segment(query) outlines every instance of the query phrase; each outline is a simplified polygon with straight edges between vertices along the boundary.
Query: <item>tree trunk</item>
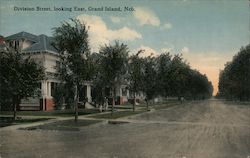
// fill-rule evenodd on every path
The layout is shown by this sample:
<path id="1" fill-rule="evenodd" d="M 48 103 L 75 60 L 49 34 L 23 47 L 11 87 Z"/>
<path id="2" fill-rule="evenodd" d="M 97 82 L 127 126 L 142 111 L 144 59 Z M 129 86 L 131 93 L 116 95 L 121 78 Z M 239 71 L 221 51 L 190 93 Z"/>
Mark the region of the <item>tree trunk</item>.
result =
<path id="1" fill-rule="evenodd" d="M 135 110 L 136 98 L 136 94 L 134 92 L 134 96 L 133 107 L 133 113 Z"/>
<path id="2" fill-rule="evenodd" d="M 112 103 L 111 112 L 111 116 L 113 116 L 115 103 L 116 92 L 114 91 L 116 91 L 114 86 L 113 91 Z"/>
<path id="3" fill-rule="evenodd" d="M 149 110 L 148 98 L 146 101 L 147 110 Z"/>
<path id="4" fill-rule="evenodd" d="M 78 120 L 78 103 L 79 97 L 78 88 L 79 87 L 75 86 L 75 124 Z"/>
<path id="5" fill-rule="evenodd" d="M 13 119 L 15 122 L 16 118 L 16 113 L 17 109 L 16 106 L 16 102 L 14 100 L 13 107 Z"/>
<path id="6" fill-rule="evenodd" d="M 12 103 L 13 101 L 12 105 L 13 103 L 13 120 L 15 121 L 17 117 L 17 106 L 19 105 L 20 101 L 19 101 L 17 96 L 14 96 L 13 99 Z"/>
<path id="7" fill-rule="evenodd" d="M 112 103 L 111 112 L 111 116 L 113 116 L 114 111 L 115 99 L 116 98 L 112 97 Z"/>

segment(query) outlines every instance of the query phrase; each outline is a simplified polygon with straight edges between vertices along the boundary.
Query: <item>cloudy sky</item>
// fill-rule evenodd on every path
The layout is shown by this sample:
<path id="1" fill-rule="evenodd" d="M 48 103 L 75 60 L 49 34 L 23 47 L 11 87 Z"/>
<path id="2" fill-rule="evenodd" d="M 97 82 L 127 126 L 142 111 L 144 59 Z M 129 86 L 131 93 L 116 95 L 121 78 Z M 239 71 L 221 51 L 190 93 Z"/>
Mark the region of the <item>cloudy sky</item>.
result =
<path id="1" fill-rule="evenodd" d="M 29 32 L 37 35 L 44 34 L 52 36 L 53 32 L 52 28 L 60 26 L 61 22 L 66 21 L 70 18 L 77 18 L 85 23 L 89 26 L 90 41 L 92 52 L 98 52 L 100 45 L 111 43 L 115 40 L 119 40 L 125 43 L 129 46 L 131 53 L 135 52 L 140 49 L 144 49 L 147 51 L 142 55 L 146 56 L 152 54 L 157 55 L 163 52 L 170 52 L 173 54 L 182 53 L 184 57 L 192 67 L 207 75 L 213 83 L 216 94 L 217 90 L 219 69 L 223 69 L 224 65 L 227 61 L 231 60 L 233 55 L 237 53 L 241 47 L 249 43 L 249 0 L 157 0 L 153 1 L 149 0 L 77 0 L 70 1 L 66 0 L 45 0 L 41 1 L 35 0 L 0 0 L 0 34 L 6 36 L 23 31 Z M 88 11 L 89 7 L 95 8 L 106 7 L 119 7 L 123 10 L 124 7 L 133 7 L 135 11 L 123 11 L 119 12 L 103 11 Z M 24 7 L 34 8 L 38 7 L 51 8 L 51 11 L 14 11 L 15 7 L 21 8 Z M 85 8 L 85 11 L 53 11 L 54 7 L 59 8 Z"/>

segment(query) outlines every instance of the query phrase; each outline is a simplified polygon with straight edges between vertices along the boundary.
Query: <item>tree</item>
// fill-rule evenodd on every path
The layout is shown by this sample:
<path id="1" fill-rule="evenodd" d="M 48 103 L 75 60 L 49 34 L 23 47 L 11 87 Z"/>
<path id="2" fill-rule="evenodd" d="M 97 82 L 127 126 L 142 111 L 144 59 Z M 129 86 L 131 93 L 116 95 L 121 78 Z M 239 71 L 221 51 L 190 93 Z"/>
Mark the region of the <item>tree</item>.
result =
<path id="1" fill-rule="evenodd" d="M 54 41 L 53 46 L 57 49 L 61 56 L 61 61 L 62 65 L 59 72 L 60 72 L 62 82 L 71 82 L 74 87 L 75 93 L 74 91 L 75 97 L 74 96 L 75 107 L 75 122 L 77 122 L 78 118 L 78 111 L 79 93 L 80 87 L 83 83 L 86 80 L 90 78 L 89 67 L 87 66 L 88 62 L 87 58 L 89 54 L 90 50 L 89 48 L 88 31 L 86 26 L 85 23 L 81 23 L 79 20 L 75 19 L 71 19 L 71 21 L 69 22 L 63 22 L 61 26 L 56 28 L 54 28 Z"/>
<path id="2" fill-rule="evenodd" d="M 186 89 L 187 82 L 187 78 L 188 72 L 190 68 L 189 65 L 184 62 L 182 56 L 178 54 L 174 56 L 171 62 L 169 73 L 170 73 L 170 84 L 171 94 L 174 96 L 178 97 L 179 99 L 184 96 L 184 93 Z"/>
<path id="3" fill-rule="evenodd" d="M 219 90 L 218 94 L 219 96 L 227 99 L 234 100 L 246 101 L 250 100 L 250 45 L 249 45 L 244 48 L 243 48 L 234 56 L 232 61 L 225 64 L 225 69 L 220 72 L 219 83 Z"/>
<path id="4" fill-rule="evenodd" d="M 33 96 L 37 91 L 39 87 L 39 83 L 44 77 L 44 72 L 42 67 L 40 67 L 30 58 L 29 57 L 24 59 L 20 53 L 16 51 L 15 51 L 10 48 L 9 51 L 0 53 L 0 98 L 11 101 L 11 102 L 13 109 L 13 119 L 16 120 L 16 115 L 17 107 L 19 107 L 21 102 L 21 99 Z M 5 104 L 2 101 L 1 104 Z"/>
<path id="5" fill-rule="evenodd" d="M 116 89 L 117 85 L 121 84 L 124 78 L 124 73 L 125 75 L 127 70 L 128 54 L 129 51 L 127 45 L 123 44 L 124 43 L 120 44 L 117 40 L 114 45 L 106 45 L 101 47 L 100 50 L 100 55 L 102 56 L 101 60 L 102 70 L 103 75 L 102 82 L 106 83 L 108 87 L 112 89 L 113 93 L 112 94 L 112 108 L 111 113 L 113 116 L 114 108 L 116 93 Z"/>
<path id="6" fill-rule="evenodd" d="M 212 95 L 213 90 L 212 83 L 209 81 L 208 80 L 206 75 L 202 75 L 199 71 L 190 69 L 188 74 L 187 79 L 186 89 L 184 95 L 187 98 L 194 99 L 192 100 L 199 99 L 203 99 L 210 98 Z"/>
<path id="7" fill-rule="evenodd" d="M 143 84 L 143 92 L 145 93 L 147 108 L 148 110 L 148 102 L 154 98 L 156 96 L 157 92 L 157 86 L 156 73 L 157 75 L 156 69 L 155 58 L 151 56 L 144 58 L 144 67 Z"/>
<path id="8" fill-rule="evenodd" d="M 137 54 L 133 55 L 129 58 L 129 66 L 128 70 L 129 88 L 132 93 L 133 92 L 134 97 L 133 106 L 133 111 L 135 111 L 136 95 L 139 91 L 142 91 L 143 75 L 143 59 L 139 57 L 139 54 L 143 52 L 145 50 L 139 50 Z"/>
<path id="9" fill-rule="evenodd" d="M 99 106 L 104 104 L 104 97 L 106 97 L 105 94 L 105 88 L 107 84 L 107 83 L 104 82 L 107 81 L 103 78 L 105 77 L 102 71 L 102 63 L 101 65 L 102 59 L 102 55 L 101 55 L 98 53 L 92 53 L 90 57 L 91 58 L 93 63 L 95 63 L 94 66 L 93 78 L 92 95 L 92 99 L 97 107 L 97 105 L 98 104 Z"/>
<path id="10" fill-rule="evenodd" d="M 157 81 L 157 91 L 158 95 L 160 95 L 164 97 L 166 97 L 170 95 L 170 74 L 171 58 L 172 58 L 170 54 L 171 53 L 164 53 L 160 55 L 156 58 L 156 67 L 157 77 L 156 75 Z"/>
<path id="11" fill-rule="evenodd" d="M 172 59 L 171 55 L 168 53 L 164 53 L 155 58 L 156 70 L 156 87 L 157 91 L 156 95 L 167 97 L 168 96 L 178 97 L 180 100 L 183 96 L 187 99 L 203 99 L 211 97 L 213 91 L 211 82 L 209 82 L 206 76 L 207 75 L 202 75 L 199 71 L 191 69 L 189 65 L 185 62 L 180 54 L 175 55 Z"/>

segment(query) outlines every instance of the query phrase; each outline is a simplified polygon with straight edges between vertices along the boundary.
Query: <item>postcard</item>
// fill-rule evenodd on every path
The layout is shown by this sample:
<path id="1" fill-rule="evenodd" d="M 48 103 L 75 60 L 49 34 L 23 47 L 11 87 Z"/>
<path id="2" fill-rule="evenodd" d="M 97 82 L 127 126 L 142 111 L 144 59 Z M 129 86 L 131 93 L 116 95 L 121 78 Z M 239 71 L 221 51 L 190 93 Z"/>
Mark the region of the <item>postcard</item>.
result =
<path id="1" fill-rule="evenodd" d="M 239 158 L 250 158 L 250 22 L 250 1 L 245 0 L 89 0 L 0 0 L 0 116 L 1 120 L 0 133 L 0 158 L 83 158 Z"/>

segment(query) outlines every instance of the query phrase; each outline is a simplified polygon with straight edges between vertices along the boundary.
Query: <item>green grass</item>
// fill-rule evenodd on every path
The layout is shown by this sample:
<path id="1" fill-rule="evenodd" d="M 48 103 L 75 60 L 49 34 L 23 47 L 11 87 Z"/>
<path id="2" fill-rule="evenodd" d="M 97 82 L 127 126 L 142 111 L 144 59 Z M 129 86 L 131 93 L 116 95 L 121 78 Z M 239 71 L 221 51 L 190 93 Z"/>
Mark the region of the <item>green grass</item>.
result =
<path id="1" fill-rule="evenodd" d="M 119 105 L 117 106 L 116 104 L 115 109 L 128 110 L 132 109 L 134 107 L 131 105 Z"/>
<path id="2" fill-rule="evenodd" d="M 93 118 L 108 119 L 115 119 L 119 118 L 133 115 L 145 112 L 147 111 L 142 110 L 144 111 L 134 111 L 136 112 L 130 111 L 118 111 L 113 113 L 113 115 L 110 114 L 112 113 L 108 113 L 96 115 L 91 116 L 89 116 Z"/>
<path id="3" fill-rule="evenodd" d="M 74 116 L 74 110 L 72 109 L 68 109 L 64 110 L 60 110 L 46 111 L 19 111 L 17 112 L 17 116 L 40 116 L 44 117 L 48 116 L 49 117 L 56 116 L 65 117 L 69 117 Z M 79 113 L 77 114 L 82 115 L 84 115 L 97 113 L 100 111 L 96 109 L 79 109 Z M 13 112 L 11 111 L 2 111 L 1 110 L 0 115 L 13 115 Z"/>
<path id="4" fill-rule="evenodd" d="M 165 109 L 179 104 L 181 103 L 177 101 L 170 101 L 172 102 L 168 102 L 157 104 L 149 107 L 152 107 L 157 110 Z"/>
<path id="5" fill-rule="evenodd" d="M 48 130 L 65 131 L 79 131 L 79 128 L 82 127 L 101 122 L 102 121 L 96 120 L 82 120 L 80 119 L 76 122 L 73 121 L 75 120 L 69 120 L 59 121 L 51 123 L 48 123 L 43 125 L 35 126 L 22 129 L 24 130 Z"/>
<path id="6" fill-rule="evenodd" d="M 49 119 L 50 118 L 36 118 L 24 119 L 20 118 L 14 121 L 13 118 L 14 117 L 0 117 L 0 127 L 4 127 L 14 125 L 21 124 L 32 123 L 41 121 L 45 121 Z"/>

